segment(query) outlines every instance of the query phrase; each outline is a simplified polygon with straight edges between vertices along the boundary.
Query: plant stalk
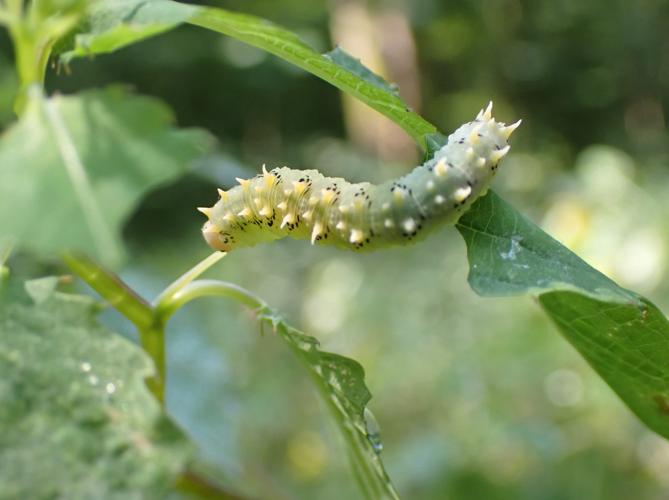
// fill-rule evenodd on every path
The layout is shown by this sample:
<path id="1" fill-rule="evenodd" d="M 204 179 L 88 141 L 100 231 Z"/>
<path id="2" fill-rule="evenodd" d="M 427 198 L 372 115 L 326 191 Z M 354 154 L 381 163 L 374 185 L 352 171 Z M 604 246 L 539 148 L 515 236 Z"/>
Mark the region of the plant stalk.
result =
<path id="1" fill-rule="evenodd" d="M 143 349 L 153 361 L 155 368 L 155 374 L 145 380 L 148 388 L 154 395 L 163 407 L 165 403 L 165 378 L 166 374 L 165 357 L 165 323 L 161 321 L 155 321 L 151 326 L 142 329 L 138 329 L 140 339 L 140 343 Z"/>
<path id="2" fill-rule="evenodd" d="M 136 293 L 116 275 L 108 271 L 88 256 L 83 254 L 66 253 L 61 256 L 69 268 L 98 293 L 112 306 L 136 326 L 139 331 L 150 329 L 154 326 L 154 315 L 151 305 Z"/>
<path id="3" fill-rule="evenodd" d="M 155 364 L 155 374 L 146 380 L 147 387 L 164 407 L 166 370 L 165 355 L 165 330 L 168 319 L 178 308 L 196 298 L 207 295 L 219 295 L 227 296 L 254 308 L 259 308 L 265 305 L 262 301 L 249 292 L 233 284 L 209 280 L 193 281 L 223 257 L 225 253 L 215 252 L 188 271 L 165 289 L 151 305 L 136 293 L 116 275 L 107 270 L 88 256 L 83 254 L 66 253 L 61 256 L 69 268 L 98 293 L 113 307 L 134 324 L 139 334 L 141 346 Z"/>
<path id="4" fill-rule="evenodd" d="M 198 298 L 210 296 L 218 296 L 230 298 L 247 306 L 252 309 L 256 310 L 261 309 L 267 306 L 264 301 L 245 289 L 232 283 L 216 280 L 198 280 L 188 284 L 168 298 L 164 298 L 160 303 L 156 305 L 156 314 L 160 317 L 162 321 L 167 321 L 172 314 L 181 307 L 189 302 Z"/>

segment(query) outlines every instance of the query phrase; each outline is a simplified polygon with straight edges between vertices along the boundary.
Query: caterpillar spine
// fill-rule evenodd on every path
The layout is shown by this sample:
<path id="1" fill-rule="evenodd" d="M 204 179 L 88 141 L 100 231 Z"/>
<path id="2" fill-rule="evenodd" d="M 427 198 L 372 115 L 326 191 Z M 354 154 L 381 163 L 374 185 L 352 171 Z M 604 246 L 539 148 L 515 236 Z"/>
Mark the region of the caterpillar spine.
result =
<path id="1" fill-rule="evenodd" d="M 448 142 L 429 160 L 402 177 L 375 186 L 367 182 L 352 184 L 341 178 L 327 178 L 315 170 L 295 170 L 285 167 L 267 170 L 263 164 L 262 173 L 251 179 L 237 179 L 239 185 L 227 191 L 218 190 L 220 200 L 212 207 L 198 208 L 208 219 L 201 230 L 208 244 L 218 250 L 227 251 L 289 236 L 300 239 L 308 239 L 313 244 L 330 244 L 359 251 L 368 250 L 415 241 L 441 225 L 455 222 L 474 200 L 486 192 L 501 160 L 511 150 L 507 140 L 522 121 L 507 126 L 492 118 L 492 102 L 486 109 L 482 109 L 474 120 L 461 126 L 448 137 Z"/>

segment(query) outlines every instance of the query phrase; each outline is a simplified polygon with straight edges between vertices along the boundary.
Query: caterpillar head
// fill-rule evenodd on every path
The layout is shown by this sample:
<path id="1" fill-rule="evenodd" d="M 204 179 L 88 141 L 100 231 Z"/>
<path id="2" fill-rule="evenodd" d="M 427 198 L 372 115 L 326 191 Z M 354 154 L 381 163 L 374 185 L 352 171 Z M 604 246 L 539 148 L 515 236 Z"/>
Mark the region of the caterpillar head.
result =
<path id="1" fill-rule="evenodd" d="M 202 229 L 202 233 L 207 244 L 213 248 L 220 251 L 227 252 L 231 250 L 231 245 L 229 242 L 225 242 L 221 236 L 218 227 L 213 224 L 209 219 L 204 225 Z"/>

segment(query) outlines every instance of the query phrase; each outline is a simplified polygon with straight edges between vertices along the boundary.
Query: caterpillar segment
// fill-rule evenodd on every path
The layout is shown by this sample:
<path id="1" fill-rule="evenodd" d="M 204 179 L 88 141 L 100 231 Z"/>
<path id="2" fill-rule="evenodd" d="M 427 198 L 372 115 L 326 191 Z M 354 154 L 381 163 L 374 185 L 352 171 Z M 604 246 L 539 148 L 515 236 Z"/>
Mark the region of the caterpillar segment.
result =
<path id="1" fill-rule="evenodd" d="M 486 192 L 502 158 L 511 150 L 507 140 L 522 121 L 509 125 L 494 121 L 491 102 L 474 120 L 461 126 L 448 137 L 448 142 L 429 160 L 402 177 L 377 185 L 364 182 L 352 184 L 341 178 L 326 177 L 315 170 L 296 170 L 285 167 L 268 170 L 263 164 L 262 173 L 250 179 L 238 179 L 239 185 L 227 191 L 219 190 L 219 199 L 212 207 L 198 208 L 208 219 L 202 229 L 205 240 L 214 250 L 227 251 L 287 237 L 309 240 L 313 244 L 326 244 L 359 251 L 373 250 L 387 246 L 407 244 L 425 236 L 438 227 L 455 222 L 474 200 Z"/>

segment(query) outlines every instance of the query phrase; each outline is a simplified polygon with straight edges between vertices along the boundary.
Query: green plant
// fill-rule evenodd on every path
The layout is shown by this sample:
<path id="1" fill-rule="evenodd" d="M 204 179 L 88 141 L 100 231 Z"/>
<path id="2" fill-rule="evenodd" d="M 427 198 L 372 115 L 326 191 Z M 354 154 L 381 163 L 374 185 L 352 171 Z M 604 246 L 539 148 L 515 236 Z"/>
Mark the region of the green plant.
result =
<path id="1" fill-rule="evenodd" d="M 0 226 L 5 250 L 0 255 L 3 302 L 0 306 L 0 373 L 5 375 L 2 397 L 0 463 L 13 465 L 0 468 L 1 495 L 43 497 L 68 492 L 71 497 L 134 494 L 162 497 L 174 483 L 180 491 L 234 498 L 193 465 L 193 449 L 182 433 L 171 424 L 163 409 L 165 377 L 164 334 L 167 321 L 176 310 L 198 297 L 224 296 L 253 309 L 260 324 L 277 333 L 309 373 L 345 439 L 356 477 L 368 498 L 392 498 L 397 496 L 383 467 L 366 407 L 370 397 L 360 365 L 351 359 L 318 350 L 318 342 L 289 326 L 280 315 L 251 293 L 234 284 L 197 278 L 224 255 L 216 253 L 176 280 L 151 305 L 106 269 L 117 267 L 125 256 L 120 229 L 140 200 L 154 187 L 181 177 L 189 162 L 211 147 L 211 137 L 201 130 L 179 130 L 172 126 L 170 113 L 163 104 L 117 87 L 66 96 L 45 96 L 43 85 L 48 59 L 54 55 L 65 66 L 76 58 L 111 52 L 186 23 L 227 35 L 271 53 L 319 77 L 378 110 L 403 128 L 429 156 L 445 142 L 435 127 L 409 109 L 394 89 L 341 50 L 319 55 L 291 33 L 261 19 L 212 8 L 191 6 L 169 1 L 60 2 L 7 0 L 0 2 L 0 22 L 7 27 L 14 45 L 20 89 L 14 106 L 19 118 L 0 138 Z M 668 324 L 664 315 L 644 297 L 622 288 L 592 268 L 491 192 L 475 203 L 456 225 L 467 245 L 472 289 L 483 296 L 532 294 L 563 334 L 649 428 L 669 438 L 669 392 L 665 386 Z M 10 247 L 44 259 L 56 256 L 136 327 L 144 353 L 97 323 L 95 316 L 102 304 L 82 296 L 57 292 L 58 286 L 68 286 L 63 276 L 26 281 L 24 294 L 20 277 L 10 259 Z M 78 443 L 67 450 L 67 460 L 52 464 L 36 482 L 30 468 L 35 443 L 43 442 L 57 450 L 65 442 Z M 46 360 L 65 356 L 66 371 Z M 144 378 L 153 397 L 138 383 Z M 61 393 L 64 402 L 49 403 Z"/>

